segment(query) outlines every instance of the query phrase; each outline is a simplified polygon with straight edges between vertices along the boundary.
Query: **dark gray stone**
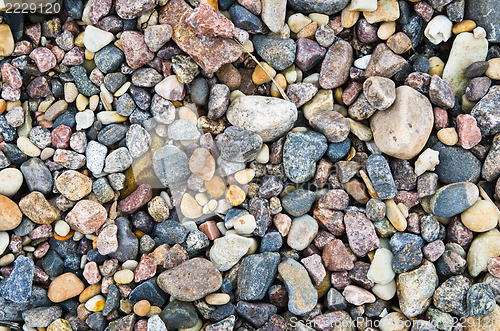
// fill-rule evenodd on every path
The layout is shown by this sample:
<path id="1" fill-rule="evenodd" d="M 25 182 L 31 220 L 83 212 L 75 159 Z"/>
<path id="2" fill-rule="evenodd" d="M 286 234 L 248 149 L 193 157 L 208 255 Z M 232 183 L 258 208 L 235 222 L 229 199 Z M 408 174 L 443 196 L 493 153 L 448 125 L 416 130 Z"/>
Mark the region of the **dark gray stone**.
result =
<path id="1" fill-rule="evenodd" d="M 232 162 L 246 162 L 253 161 L 256 157 L 262 146 L 263 140 L 258 134 L 233 126 L 226 128 L 223 134 L 218 135 L 215 140 L 221 156 L 224 160 Z"/>
<path id="2" fill-rule="evenodd" d="M 196 325 L 198 321 L 198 316 L 195 308 L 193 304 L 189 302 L 185 302 L 174 300 L 168 304 L 165 308 L 159 315 L 167 327 L 169 329 L 190 328 Z"/>
<path id="3" fill-rule="evenodd" d="M 483 317 L 490 314 L 495 310 L 496 306 L 495 296 L 494 295 L 491 287 L 489 284 L 479 283 L 471 286 L 467 294 L 467 310 L 470 315 L 476 317 Z"/>
<path id="4" fill-rule="evenodd" d="M 37 191 L 42 193 L 47 194 L 51 193 L 53 185 L 53 180 L 52 175 L 50 171 L 43 161 L 37 158 L 30 158 L 29 160 L 23 163 L 20 167 L 21 172 L 23 173 L 24 179 L 30 191 Z"/>
<path id="5" fill-rule="evenodd" d="M 350 0 L 288 0 L 288 4 L 297 12 L 313 13 L 317 12 L 326 14 L 330 15 L 338 12 L 345 8 L 349 4 Z"/>
<path id="6" fill-rule="evenodd" d="M 368 174 L 371 180 L 375 190 L 379 198 L 383 200 L 390 199 L 396 195 L 397 191 L 395 183 L 388 163 L 386 159 L 380 154 L 373 154 L 368 157 L 366 166 Z"/>
<path id="7" fill-rule="evenodd" d="M 100 92 L 99 88 L 94 85 L 87 76 L 87 72 L 83 66 L 73 66 L 70 68 L 70 72 L 78 89 L 78 91 L 84 95 L 89 97 L 97 94 Z"/>
<path id="8" fill-rule="evenodd" d="M 243 301 L 239 301 L 236 306 L 236 310 L 241 317 L 252 325 L 253 327 L 258 328 L 262 327 L 269 319 L 272 315 L 276 314 L 277 310 L 276 306 L 266 303 L 251 303 Z"/>
<path id="9" fill-rule="evenodd" d="M 127 260 L 134 260 L 137 256 L 139 243 L 137 238 L 130 228 L 130 223 L 126 218 L 118 217 L 115 222 L 118 228 L 117 235 L 118 243 L 118 247 L 117 251 L 109 255 L 112 258 L 117 258 L 120 262 L 124 262 Z"/>
<path id="10" fill-rule="evenodd" d="M 449 217 L 457 215 L 461 213 L 473 205 L 477 201 L 479 194 L 478 188 L 474 184 L 467 182 L 461 182 L 444 186 L 435 193 L 430 202 L 431 211 L 438 217 Z"/>
<path id="11" fill-rule="evenodd" d="M 445 184 L 449 184 L 459 182 L 477 182 L 481 172 L 481 162 L 470 152 L 460 147 L 448 146 L 438 142 L 431 148 L 439 152 L 439 164 L 436 166 L 435 171 L 439 177 L 439 181 Z"/>
<path id="12" fill-rule="evenodd" d="M 282 206 L 288 214 L 297 217 L 306 214 L 310 210 L 315 199 L 315 194 L 311 191 L 303 189 L 298 189 L 293 192 L 288 194 L 281 199 Z"/>
<path id="13" fill-rule="evenodd" d="M 27 257 L 20 255 L 14 262 L 14 267 L 10 275 L 0 282 L 0 296 L 15 303 L 27 303 L 30 299 L 32 290 L 32 286 L 34 274 L 34 264 L 33 260 Z"/>
<path id="14" fill-rule="evenodd" d="M 296 47 L 295 42 L 291 39 L 285 38 L 281 39 L 264 35 L 256 35 L 252 40 L 256 51 L 260 57 L 272 67 L 278 71 L 282 71 L 292 65 L 295 59 Z"/>
<path id="15" fill-rule="evenodd" d="M 247 300 L 251 301 L 262 300 L 266 294 L 268 289 L 275 277 L 280 259 L 279 253 L 273 252 L 267 252 L 259 254 L 255 254 L 245 257 L 242 261 L 238 273 L 238 292 L 241 300 Z"/>
<path id="16" fill-rule="evenodd" d="M 102 316 L 107 316 L 118 309 L 120 304 L 120 293 L 118 287 L 113 284 L 109 286 L 104 307 L 102 311 Z"/>
<path id="17" fill-rule="evenodd" d="M 500 85 L 493 85 L 489 90 L 487 94 L 475 105 L 470 114 L 476 118 L 478 126 L 480 129 L 483 136 L 494 135 L 500 132 Z M 500 15 L 500 3 L 495 11 Z M 500 27 L 498 27 L 499 31 L 498 36 L 500 42 Z M 499 1 L 491 1 L 490 3 L 494 3 Z"/>
<path id="18" fill-rule="evenodd" d="M 53 304 L 47 297 L 47 291 L 42 288 L 37 286 L 33 286 L 31 290 L 31 296 L 28 297 L 28 301 L 24 303 L 16 303 L 11 301 L 0 295 L 0 321 L 23 321 L 22 312 L 34 308 L 44 306 L 49 306 Z"/>
<path id="19" fill-rule="evenodd" d="M 351 142 L 349 138 L 347 138 L 343 141 L 338 143 L 330 143 L 328 147 L 327 154 L 327 155 L 330 159 L 333 162 L 337 162 L 343 159 L 347 155 L 349 151 L 351 146 Z"/>
<path id="20" fill-rule="evenodd" d="M 473 20 L 479 26 L 483 27 L 486 31 L 486 37 L 488 41 L 493 43 L 500 42 L 500 26 L 498 23 L 500 20 L 500 1 L 496 0 L 476 0 L 472 1 L 466 1 L 465 18 Z"/>
<path id="21" fill-rule="evenodd" d="M 122 51 L 113 45 L 107 45 L 96 53 L 94 57 L 94 61 L 97 67 L 104 73 L 108 73 L 113 72 L 119 69 L 121 64 L 125 62 L 125 57 Z"/>
<path id="22" fill-rule="evenodd" d="M 157 284 L 156 277 L 143 282 L 133 289 L 129 295 L 128 299 L 134 304 L 142 300 L 147 300 L 151 303 L 149 304 L 160 307 L 163 307 L 168 297 L 166 293 L 161 290 Z"/>
<path id="23" fill-rule="evenodd" d="M 154 234 L 163 242 L 169 245 L 181 244 L 185 241 L 188 234 L 188 230 L 178 222 L 170 220 L 168 220 L 158 224 L 155 229 Z"/>
<path id="24" fill-rule="evenodd" d="M 230 8 L 231 19 L 235 26 L 239 28 L 247 31 L 250 33 L 259 33 L 263 32 L 263 25 L 260 19 L 255 15 L 245 8 L 239 5 L 235 5 Z"/>

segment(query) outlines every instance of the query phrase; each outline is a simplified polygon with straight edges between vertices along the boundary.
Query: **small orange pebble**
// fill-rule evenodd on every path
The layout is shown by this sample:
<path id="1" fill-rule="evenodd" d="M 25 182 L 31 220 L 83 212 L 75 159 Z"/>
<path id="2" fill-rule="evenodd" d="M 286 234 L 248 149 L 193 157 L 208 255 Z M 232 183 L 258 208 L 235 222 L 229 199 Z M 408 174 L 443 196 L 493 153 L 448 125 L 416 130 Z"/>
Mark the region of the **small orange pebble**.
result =
<path id="1" fill-rule="evenodd" d="M 1 114 L 6 110 L 6 106 L 7 104 L 5 100 L 4 99 L 0 99 L 0 114 Z"/>
<path id="2" fill-rule="evenodd" d="M 457 23 L 453 26 L 452 31 L 454 34 L 458 34 L 464 32 L 469 32 L 474 30 L 475 27 L 476 29 L 476 24 L 474 21 L 470 20 L 464 20 L 461 22 Z"/>
<path id="3" fill-rule="evenodd" d="M 93 249 L 97 249 L 97 241 L 98 237 L 97 236 L 93 238 L 92 243 Z"/>
<path id="4" fill-rule="evenodd" d="M 201 3 L 206 3 L 213 7 L 216 11 L 220 10 L 218 8 L 218 1 L 216 0 L 201 0 Z"/>
<path id="5" fill-rule="evenodd" d="M 73 236 L 74 232 L 72 229 L 67 235 L 63 237 L 58 235 L 57 233 L 54 233 L 54 237 L 56 240 L 63 241 L 70 239 Z"/>
<path id="6" fill-rule="evenodd" d="M 177 108 L 181 107 L 183 104 L 181 102 L 177 101 L 172 101 L 172 104 Z"/>
<path id="7" fill-rule="evenodd" d="M 136 229 L 133 231 L 136 236 L 138 239 L 142 238 L 145 234 L 145 233 L 137 229 Z"/>

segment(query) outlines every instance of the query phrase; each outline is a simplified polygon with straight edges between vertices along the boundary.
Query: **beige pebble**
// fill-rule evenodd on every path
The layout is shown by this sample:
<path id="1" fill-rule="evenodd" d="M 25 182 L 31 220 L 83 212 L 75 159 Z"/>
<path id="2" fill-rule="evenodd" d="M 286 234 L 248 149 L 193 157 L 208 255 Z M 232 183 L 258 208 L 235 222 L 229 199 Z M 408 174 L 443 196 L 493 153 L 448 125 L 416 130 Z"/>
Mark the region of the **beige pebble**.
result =
<path id="1" fill-rule="evenodd" d="M 115 111 L 102 111 L 97 114 L 97 119 L 102 122 L 103 125 L 107 125 L 117 123 L 121 123 L 127 120 L 129 118 L 120 115 Z"/>
<path id="2" fill-rule="evenodd" d="M 342 10 L 341 15 L 341 23 L 344 28 L 350 28 L 356 24 L 358 20 L 360 15 L 360 11 L 351 11 L 352 5 L 353 4 L 350 4 Z"/>
<path id="3" fill-rule="evenodd" d="M 160 307 L 156 306 L 151 306 L 149 311 L 146 316 L 149 317 L 151 317 L 155 315 L 159 315 L 161 313 L 162 309 Z"/>
<path id="4" fill-rule="evenodd" d="M 430 69 L 429 70 L 429 75 L 436 75 L 441 76 L 443 72 L 445 64 L 439 57 L 434 56 L 434 57 L 429 58 Z"/>
<path id="5" fill-rule="evenodd" d="M 274 77 L 275 82 L 277 82 L 280 87 L 281 87 L 283 91 L 285 91 L 287 86 L 287 81 L 285 77 L 281 72 Z M 277 86 L 273 81 L 271 88 L 271 96 L 276 97 L 281 97 L 281 93 L 277 87 Z"/>
<path id="6" fill-rule="evenodd" d="M 190 219 L 194 219 L 198 218 L 203 215 L 202 214 L 202 206 L 188 193 L 184 193 L 181 203 L 180 207 L 182 214 L 186 217 Z"/>
<path id="7" fill-rule="evenodd" d="M 44 161 L 48 159 L 54 155 L 55 151 L 56 150 L 50 147 L 47 147 L 43 149 L 40 155 L 41 160 Z"/>
<path id="8" fill-rule="evenodd" d="M 85 49 L 85 59 L 88 60 L 93 60 L 95 55 L 96 54 L 92 52 L 87 49 Z"/>
<path id="9" fill-rule="evenodd" d="M 61 275 L 55 278 L 50 284 L 47 294 L 48 297 L 52 302 L 57 303 L 61 302 L 79 295 L 84 289 L 84 283 L 74 274 L 69 272 Z"/>
<path id="10" fill-rule="evenodd" d="M 243 49 L 248 52 L 251 53 L 253 53 L 254 49 L 254 46 L 251 40 L 250 39 L 246 41 L 243 45 Z"/>
<path id="11" fill-rule="evenodd" d="M 89 108 L 93 111 L 95 111 L 96 110 L 99 103 L 99 97 L 98 95 L 94 95 L 89 98 Z"/>
<path id="12" fill-rule="evenodd" d="M 134 313 L 141 317 L 145 316 L 149 313 L 151 306 L 151 304 L 146 300 L 140 300 L 134 305 L 133 309 Z"/>
<path id="13" fill-rule="evenodd" d="M 29 138 L 25 137 L 19 137 L 17 140 L 17 147 L 24 153 L 28 156 L 32 157 L 36 157 L 40 156 L 41 152 L 40 148 L 39 148 L 30 141 Z"/>
<path id="14" fill-rule="evenodd" d="M 291 65 L 290 67 L 286 69 L 282 72 L 285 77 L 288 84 L 291 84 L 297 82 L 298 75 L 296 70 L 295 65 Z"/>
<path id="15" fill-rule="evenodd" d="M 8 265 L 14 262 L 15 258 L 14 254 L 10 253 L 7 254 L 0 258 L 0 267 L 3 267 Z"/>
<path id="16" fill-rule="evenodd" d="M 199 205 L 203 206 L 208 203 L 209 199 L 205 193 L 197 193 L 195 196 L 195 200 L 197 201 Z"/>
<path id="17" fill-rule="evenodd" d="M 350 131 L 361 140 L 364 141 L 368 141 L 372 140 L 373 136 L 371 129 L 367 126 L 361 123 L 350 118 L 347 118 L 350 124 Z"/>
<path id="18" fill-rule="evenodd" d="M 240 217 L 234 222 L 234 228 L 235 230 L 238 234 L 247 235 L 251 234 L 255 229 L 256 227 L 256 222 L 255 217 L 251 214 L 247 214 Z"/>
<path id="19" fill-rule="evenodd" d="M 216 198 L 221 197 L 224 193 L 226 188 L 224 183 L 220 177 L 216 176 L 215 176 L 209 181 L 205 181 L 205 187 L 207 191 L 212 197 Z"/>
<path id="20" fill-rule="evenodd" d="M 312 21 L 317 23 L 318 25 L 325 24 L 325 25 L 329 23 L 329 19 L 330 19 L 328 15 L 319 13 L 312 13 L 307 16 L 312 20 Z"/>
<path id="21" fill-rule="evenodd" d="M 128 260 L 122 263 L 122 269 L 136 270 L 134 269 L 138 266 L 138 261 L 134 260 Z"/>
<path id="22" fill-rule="evenodd" d="M 80 303 L 84 303 L 88 301 L 91 298 L 101 293 L 101 285 L 99 282 L 98 284 L 94 284 L 87 287 L 80 293 L 79 297 L 79 301 Z"/>
<path id="23" fill-rule="evenodd" d="M 70 230 L 70 226 L 65 221 L 61 220 L 59 222 L 58 220 L 55 224 L 54 230 L 56 234 L 62 237 L 64 237 L 69 234 Z"/>
<path id="24" fill-rule="evenodd" d="M 257 155 L 256 158 L 256 160 L 258 163 L 265 164 L 269 161 L 270 151 L 269 153 L 269 148 L 267 144 L 263 144 L 261 149 Z"/>
<path id="25" fill-rule="evenodd" d="M 489 66 L 485 73 L 488 78 L 495 80 L 500 80 L 500 58 L 493 58 L 488 61 L 489 65 Z"/>
<path id="26" fill-rule="evenodd" d="M 131 86 L 131 82 L 128 81 L 120 87 L 113 95 L 118 98 L 119 97 L 126 93 L 130 87 Z"/>
<path id="27" fill-rule="evenodd" d="M 89 104 L 89 99 L 85 96 L 82 94 L 78 94 L 78 95 L 76 98 L 76 105 L 78 110 L 81 111 L 85 110 L 86 108 Z"/>
<path id="28" fill-rule="evenodd" d="M 213 293 L 206 296 L 205 299 L 206 302 L 211 305 L 222 305 L 226 304 L 230 301 L 230 297 L 228 294 L 224 293 Z"/>
<path id="29" fill-rule="evenodd" d="M 451 127 L 449 128 L 444 128 L 439 130 L 437 134 L 438 139 L 444 144 L 450 146 L 456 145 L 457 144 L 459 139 L 458 134 L 455 129 L 455 128 Z"/>
<path id="30" fill-rule="evenodd" d="M 114 274 L 113 278 L 117 284 L 128 284 L 132 282 L 134 278 L 134 272 L 128 269 L 124 269 L 119 271 L 118 271 Z"/>
<path id="31" fill-rule="evenodd" d="M 72 331 L 72 328 L 70 324 L 67 320 L 60 318 L 54 321 L 47 327 L 46 331 Z"/>
<path id="32" fill-rule="evenodd" d="M 64 97 L 66 102 L 71 103 L 75 101 L 78 95 L 78 90 L 75 83 L 71 82 L 69 82 L 64 84 Z"/>
<path id="33" fill-rule="evenodd" d="M 318 23 L 316 22 L 312 22 L 305 27 L 298 33 L 297 32 L 297 37 L 298 39 L 303 38 L 314 39 L 315 37 L 316 30 L 318 29 Z"/>
<path id="34" fill-rule="evenodd" d="M 394 201 L 393 199 L 389 199 L 385 201 L 386 209 L 386 215 L 388 219 L 395 228 L 399 231 L 403 231 L 407 228 L 407 223 L 406 219 L 401 211 Z"/>
<path id="35" fill-rule="evenodd" d="M 415 163 L 415 173 L 418 176 L 429 170 L 433 171 L 435 168 L 435 166 L 439 164 L 439 152 L 434 150 L 428 147 L 425 151 L 420 154 L 416 162 Z"/>
<path id="36" fill-rule="evenodd" d="M 461 220 L 464 225 L 470 230 L 476 232 L 485 232 L 494 228 L 497 227 L 498 223 L 500 219 L 500 212 L 495 204 L 490 201 L 486 200 L 479 200 L 472 206 L 461 214 Z"/>
<path id="37" fill-rule="evenodd" d="M 304 118 L 308 119 L 314 115 L 314 114 L 326 111 L 330 111 L 333 110 L 334 106 L 333 94 L 332 90 L 319 90 L 317 94 L 309 101 L 303 106 Z"/>
<path id="38" fill-rule="evenodd" d="M 186 107 L 180 107 L 178 111 L 179 117 L 181 119 L 187 120 L 191 122 L 196 125 L 197 125 L 198 117 L 192 110 Z"/>
<path id="39" fill-rule="evenodd" d="M 235 173 L 234 177 L 237 182 L 242 185 L 247 184 L 255 177 L 255 170 L 249 168 L 247 169 L 241 170 Z"/>
<path id="40" fill-rule="evenodd" d="M 295 33 L 296 34 L 302 30 L 305 27 L 312 22 L 312 19 L 300 13 L 295 13 L 297 14 L 294 14 L 289 17 L 287 22 L 291 32 Z"/>
<path id="41" fill-rule="evenodd" d="M 380 25 L 377 31 L 377 35 L 379 39 L 384 40 L 386 40 L 395 33 L 396 27 L 396 23 L 397 22 L 394 21 L 390 22 L 385 22 Z"/>

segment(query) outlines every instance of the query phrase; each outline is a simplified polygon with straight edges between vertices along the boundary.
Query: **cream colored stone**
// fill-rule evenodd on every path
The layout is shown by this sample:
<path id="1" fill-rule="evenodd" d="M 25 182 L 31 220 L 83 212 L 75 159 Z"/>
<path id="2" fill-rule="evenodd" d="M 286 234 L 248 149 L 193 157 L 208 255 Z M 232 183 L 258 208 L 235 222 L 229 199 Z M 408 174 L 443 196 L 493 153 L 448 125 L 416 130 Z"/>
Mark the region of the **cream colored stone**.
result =
<path id="1" fill-rule="evenodd" d="M 456 145 L 457 144 L 459 139 L 458 134 L 455 129 L 455 128 L 451 127 L 449 128 L 444 128 L 439 130 L 437 134 L 438 139 L 444 144 L 450 146 Z"/>
<path id="2" fill-rule="evenodd" d="M 485 73 L 488 78 L 495 80 L 500 80 L 500 58 L 493 58 L 488 61 L 489 65 L 489 66 Z"/>
<path id="3" fill-rule="evenodd" d="M 303 106 L 304 117 L 309 120 L 314 114 L 326 111 L 332 111 L 334 106 L 333 94 L 332 90 L 319 90 L 317 94 L 309 101 Z"/>
<path id="4" fill-rule="evenodd" d="M 242 185 L 247 184 L 255 177 L 255 170 L 254 170 L 250 168 L 242 170 L 241 170 L 236 173 L 235 173 L 234 177 L 237 182 Z"/>
<path id="5" fill-rule="evenodd" d="M 435 56 L 434 56 L 430 58 L 429 59 L 430 68 L 428 73 L 432 76 L 435 75 L 442 76 L 445 64 L 439 57 Z"/>
<path id="6" fill-rule="evenodd" d="M 371 12 L 363 12 L 363 14 L 368 23 L 372 24 L 375 23 L 380 22 L 395 21 L 399 18 L 400 14 L 398 2 L 397 0 L 378 0 L 378 5 L 376 10 Z"/>
<path id="7" fill-rule="evenodd" d="M 485 200 L 479 200 L 472 206 L 461 214 L 461 220 L 464 225 L 470 230 L 476 232 L 484 232 L 488 231 L 497 227 L 500 219 L 500 212 L 496 206 L 491 201 Z"/>
<path id="8" fill-rule="evenodd" d="M 350 131 L 361 140 L 364 141 L 369 141 L 373 139 L 373 137 L 372 130 L 367 126 L 361 123 L 350 118 L 347 118 L 350 124 Z"/>
<path id="9" fill-rule="evenodd" d="M 386 40 L 395 33 L 396 29 L 396 23 L 397 22 L 394 21 L 390 22 L 385 22 L 380 25 L 377 31 L 377 35 L 379 39 L 384 40 Z"/>
<path id="10" fill-rule="evenodd" d="M 291 32 L 293 32 L 297 34 L 299 32 L 306 26 L 312 22 L 311 18 L 307 17 L 300 13 L 296 13 L 296 14 L 291 15 L 288 19 L 287 23 L 289 27 Z"/>
<path id="11" fill-rule="evenodd" d="M 359 11 L 355 11 L 351 10 L 352 6 L 351 4 L 350 4 L 342 10 L 341 15 L 341 23 L 344 28 L 350 28 L 354 26 L 357 22 L 359 18 L 360 14 Z"/>
<path id="12" fill-rule="evenodd" d="M 114 281 L 118 284 L 128 284 L 132 282 L 134 278 L 134 272 L 128 269 L 124 269 L 117 271 L 113 276 Z"/>
<path id="13" fill-rule="evenodd" d="M 479 275 L 482 271 L 487 271 L 488 262 L 491 257 L 495 257 L 500 256 L 500 231 L 497 229 L 493 229 L 486 232 L 482 233 L 475 237 L 470 246 L 467 256 L 468 269 L 471 276 L 475 277 Z"/>
<path id="14" fill-rule="evenodd" d="M 31 157 L 36 157 L 40 156 L 41 152 L 40 148 L 39 148 L 30 141 L 29 138 L 25 137 L 19 137 L 17 140 L 17 146 L 22 152 Z"/>
<path id="15" fill-rule="evenodd" d="M 439 164 L 439 152 L 434 150 L 430 148 L 429 148 L 420 154 L 416 162 L 415 163 L 415 173 L 418 177 L 419 176 L 425 172 L 428 171 L 432 171 L 436 168 L 434 167 Z"/>
<path id="16" fill-rule="evenodd" d="M 191 219 L 195 219 L 201 217 L 202 215 L 202 208 L 194 198 L 188 193 L 184 193 L 181 203 L 181 211 L 184 216 Z"/>
<path id="17" fill-rule="evenodd" d="M 406 219 L 401 211 L 393 199 L 389 199 L 385 201 L 386 209 L 386 215 L 388 219 L 395 228 L 399 231 L 403 231 L 407 228 L 407 223 Z"/>

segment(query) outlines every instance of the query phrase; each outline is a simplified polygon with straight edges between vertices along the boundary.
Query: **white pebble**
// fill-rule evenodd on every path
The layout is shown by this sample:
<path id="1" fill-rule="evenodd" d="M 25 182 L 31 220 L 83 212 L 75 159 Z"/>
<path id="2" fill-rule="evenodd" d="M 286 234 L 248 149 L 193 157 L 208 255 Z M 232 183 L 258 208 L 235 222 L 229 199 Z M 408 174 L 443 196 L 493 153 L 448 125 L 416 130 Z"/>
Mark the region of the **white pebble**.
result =
<path id="1" fill-rule="evenodd" d="M 54 155 L 55 151 L 56 150 L 50 147 L 47 147 L 43 149 L 40 155 L 41 160 L 44 161 L 48 159 Z"/>
<path id="2" fill-rule="evenodd" d="M 8 254 L 7 254 L 1 258 L 0 259 L 0 267 L 3 267 L 8 265 L 12 263 L 15 259 L 15 258 L 14 254 L 10 253 Z"/>
<path id="3" fill-rule="evenodd" d="M 433 18 L 427 25 L 424 31 L 424 34 L 430 42 L 436 45 L 442 42 L 446 42 L 452 35 L 452 30 L 453 24 L 446 16 L 442 15 L 438 15 Z"/>
<path id="4" fill-rule="evenodd" d="M 476 27 L 473 31 L 474 38 L 477 39 L 481 39 L 486 38 L 486 32 L 484 28 L 480 27 Z"/>
<path id="5" fill-rule="evenodd" d="M 371 55 L 367 55 L 365 56 L 364 56 L 355 60 L 354 63 L 354 65 L 356 68 L 363 69 L 363 70 L 366 69 L 371 58 Z"/>
<path id="6" fill-rule="evenodd" d="M 114 36 L 112 33 L 102 30 L 91 25 L 88 25 L 85 30 L 84 35 L 84 44 L 86 49 L 93 53 L 98 51 L 110 43 L 114 40 Z"/>
<path id="7" fill-rule="evenodd" d="M 129 118 L 120 115 L 115 111 L 102 111 L 97 114 L 97 119 L 104 125 L 112 124 L 117 123 L 121 123 L 127 120 Z"/>
<path id="8" fill-rule="evenodd" d="M 62 237 L 64 237 L 69 234 L 70 230 L 70 226 L 65 221 L 61 220 L 57 222 L 56 221 L 54 229 L 55 233 Z"/>
<path id="9" fill-rule="evenodd" d="M 387 284 L 384 285 L 380 284 L 375 284 L 371 289 L 374 294 L 380 298 L 384 300 L 389 300 L 393 298 L 396 292 L 396 283 L 394 279 L 392 281 Z"/>
<path id="10" fill-rule="evenodd" d="M 19 190 L 23 183 L 23 175 L 21 171 L 17 169 L 13 168 L 8 168 L 0 171 L 0 194 L 10 197 L 14 196 Z"/>
<path id="11" fill-rule="evenodd" d="M 89 299 L 85 304 L 85 308 L 89 310 L 89 311 L 96 312 L 102 311 L 103 307 L 104 307 L 105 299 L 102 295 L 97 295 Z"/>
<path id="12" fill-rule="evenodd" d="M 426 171 L 431 170 L 431 171 L 435 169 L 435 166 L 439 164 L 439 152 L 428 148 L 423 152 L 422 152 L 415 163 L 415 173 L 418 177 Z"/>
<path id="13" fill-rule="evenodd" d="M 269 161 L 269 154 L 270 154 L 268 145 L 267 144 L 263 144 L 261 149 L 257 155 L 256 158 L 256 160 L 258 163 L 265 164 Z"/>
<path id="14" fill-rule="evenodd" d="M 65 100 L 67 103 L 71 103 L 75 101 L 78 95 L 78 90 L 75 83 L 71 82 L 67 82 L 69 83 L 65 83 L 64 88 L 64 96 Z"/>
<path id="15" fill-rule="evenodd" d="M 384 285 L 387 284 L 393 280 L 395 276 L 395 272 L 393 271 L 392 266 L 393 255 L 391 251 L 385 248 L 380 248 L 375 251 L 374 257 L 367 274 L 367 278 L 376 283 Z"/>
<path id="16" fill-rule="evenodd" d="M 135 270 L 138 264 L 138 261 L 132 260 L 127 260 L 122 264 L 122 268 L 124 269 Z"/>
<path id="17" fill-rule="evenodd" d="M 256 221 L 254 216 L 250 214 L 246 214 L 235 221 L 234 226 L 235 231 L 239 234 L 250 234 L 255 230 L 256 226 Z"/>
<path id="18" fill-rule="evenodd" d="M 76 123 L 76 127 L 77 131 L 87 129 L 91 127 L 94 121 L 94 112 L 88 109 L 81 112 L 78 112 L 75 116 Z"/>
<path id="19" fill-rule="evenodd" d="M 9 235 L 7 232 L 3 231 L 1 232 L 0 233 L 0 255 L 2 255 L 5 251 L 9 244 Z"/>

